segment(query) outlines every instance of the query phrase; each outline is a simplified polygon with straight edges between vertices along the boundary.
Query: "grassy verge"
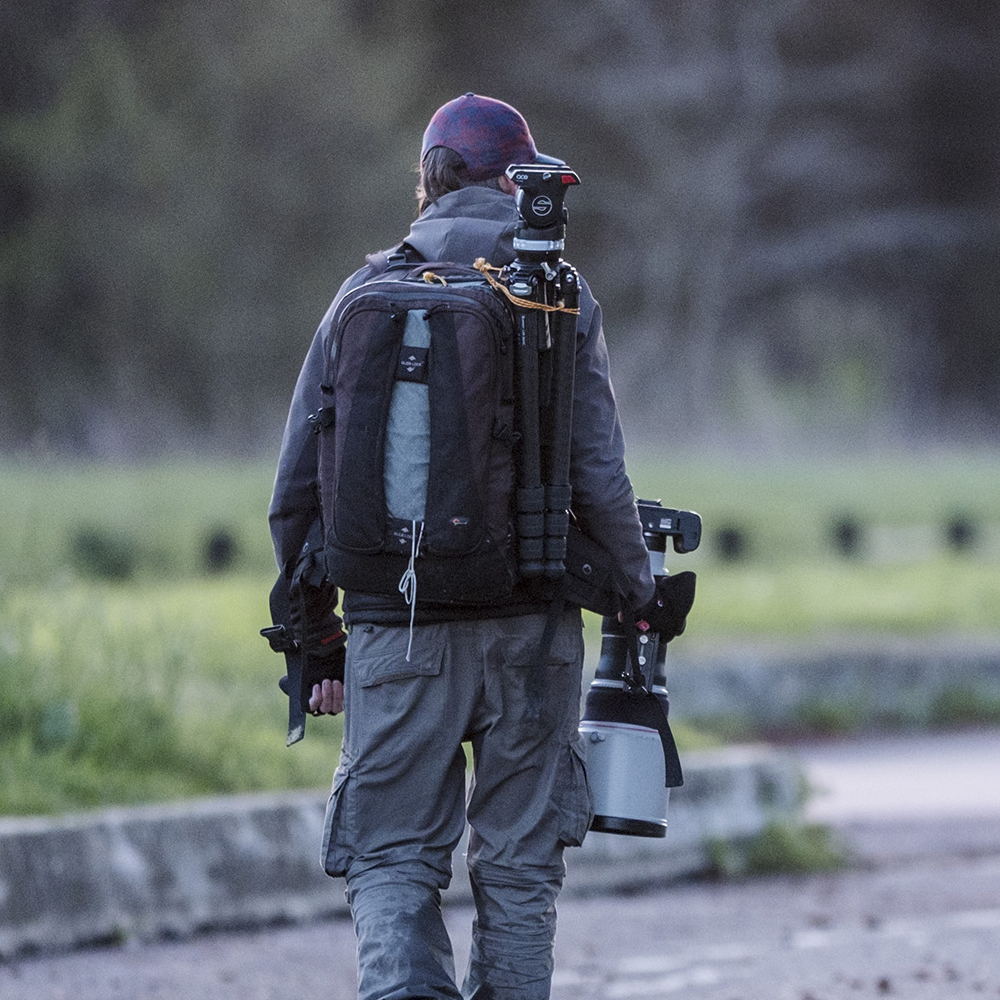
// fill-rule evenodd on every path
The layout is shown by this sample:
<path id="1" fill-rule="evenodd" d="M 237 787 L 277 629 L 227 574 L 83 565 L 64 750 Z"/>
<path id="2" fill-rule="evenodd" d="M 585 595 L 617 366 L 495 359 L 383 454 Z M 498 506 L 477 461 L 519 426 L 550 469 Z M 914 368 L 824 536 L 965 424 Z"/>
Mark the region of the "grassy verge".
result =
<path id="1" fill-rule="evenodd" d="M 282 664 L 256 633 L 268 621 L 267 595 L 275 573 L 264 519 L 273 471 L 270 465 L 166 464 L 150 468 L 52 468 L 6 463 L 0 485 L 5 524 L 0 536 L 0 814 L 22 814 L 222 792 L 321 786 L 329 780 L 340 737 L 337 720 L 310 720 L 307 740 L 290 750 L 284 749 L 285 702 L 275 686 Z M 698 461 L 662 463 L 641 455 L 632 467 L 638 493 L 702 513 L 706 537 L 698 552 L 668 558 L 670 570 L 696 569 L 699 594 L 682 642 L 688 655 L 704 643 L 807 641 L 819 636 L 979 632 L 997 636 L 1000 594 L 995 582 L 1000 556 L 1000 457 L 946 456 L 906 463 L 772 465 L 767 468 Z M 862 527 L 862 541 L 851 557 L 834 549 L 829 529 L 847 511 Z M 960 550 L 948 545 L 942 526 L 958 511 L 975 526 L 974 544 Z M 747 539 L 744 555 L 734 560 L 718 543 L 722 526 L 737 528 Z M 587 615 L 588 649 L 594 658 L 599 645 L 599 620 Z M 210 540 L 223 534 L 228 541 L 223 563 L 209 559 Z M 705 737 L 682 730 L 681 745 L 698 746 Z M 965 703 L 945 707 L 960 716 Z"/>
<path id="2" fill-rule="evenodd" d="M 0 814 L 48 813 L 74 808 L 175 799 L 194 795 L 322 785 L 329 780 L 339 743 L 340 720 L 310 720 L 307 740 L 292 750 L 283 748 L 286 703 L 276 686 L 281 663 L 254 631 L 266 621 L 266 592 L 257 578 L 236 576 L 220 580 L 183 581 L 172 585 L 69 584 L 45 589 L 25 588 L 0 600 L 2 615 L 0 693 Z"/>

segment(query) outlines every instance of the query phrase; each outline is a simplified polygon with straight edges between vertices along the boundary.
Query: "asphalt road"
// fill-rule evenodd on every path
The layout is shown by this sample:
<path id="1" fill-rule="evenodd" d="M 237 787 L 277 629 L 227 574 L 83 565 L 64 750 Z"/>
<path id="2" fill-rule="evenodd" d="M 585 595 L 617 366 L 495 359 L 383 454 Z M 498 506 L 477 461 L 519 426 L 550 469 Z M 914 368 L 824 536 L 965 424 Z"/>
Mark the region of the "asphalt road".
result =
<path id="1" fill-rule="evenodd" d="M 638 1000 L 657 997 L 702 1000 L 826 1000 L 869 997 L 928 998 L 1000 997 L 1000 731 L 813 744 L 797 748 L 816 789 L 808 817 L 832 825 L 855 852 L 852 866 L 835 874 L 728 882 L 690 882 L 658 887 L 630 897 L 564 898 L 560 903 L 554 1000 Z M 17 1000 L 347 1000 L 354 997 L 353 932 L 347 920 L 248 932 L 217 933 L 179 942 L 140 943 L 25 959 L 0 967 L 0 999 Z M 467 950 L 471 912 L 466 906 L 446 909 L 460 967 Z"/>

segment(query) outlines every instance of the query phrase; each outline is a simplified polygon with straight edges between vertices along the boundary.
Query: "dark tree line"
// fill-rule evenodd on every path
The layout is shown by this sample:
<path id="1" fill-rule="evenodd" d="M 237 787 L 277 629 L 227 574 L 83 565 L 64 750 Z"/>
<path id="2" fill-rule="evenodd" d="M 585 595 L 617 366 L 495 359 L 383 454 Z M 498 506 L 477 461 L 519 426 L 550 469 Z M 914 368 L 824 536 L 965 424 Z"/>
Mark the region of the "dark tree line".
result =
<path id="1" fill-rule="evenodd" d="M 619 394 L 632 428 L 695 441 L 736 430 L 779 443 L 805 431 L 865 441 L 875 435 L 990 434 L 1000 422 L 997 260 L 1000 141 L 997 15 L 987 2 L 765 0 L 587 0 L 559 5 L 483 5 L 248 0 L 220 6 L 188 0 L 19 3 L 0 16 L 0 449 L 57 448 L 113 457 L 197 447 L 253 452 L 273 444 L 304 348 L 336 285 L 373 249 L 396 241 L 413 213 L 414 166 L 425 119 L 438 104 L 468 89 L 506 98 L 526 112 L 542 150 L 566 155 L 585 181 L 571 196 L 568 257 L 588 276 L 605 308 Z"/>

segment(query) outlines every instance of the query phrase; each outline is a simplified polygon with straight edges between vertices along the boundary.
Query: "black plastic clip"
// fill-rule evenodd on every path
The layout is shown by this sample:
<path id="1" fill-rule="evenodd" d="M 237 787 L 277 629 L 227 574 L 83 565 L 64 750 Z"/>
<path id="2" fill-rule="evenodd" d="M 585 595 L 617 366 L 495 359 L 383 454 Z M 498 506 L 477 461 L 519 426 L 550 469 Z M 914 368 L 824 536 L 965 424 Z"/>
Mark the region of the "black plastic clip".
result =
<path id="1" fill-rule="evenodd" d="M 299 643 L 292 635 L 289 629 L 284 624 L 274 625 L 260 630 L 260 634 L 267 640 L 272 650 L 278 653 L 296 652 L 299 648 Z"/>
<path id="2" fill-rule="evenodd" d="M 318 434 L 323 430 L 335 424 L 335 413 L 333 407 L 322 407 L 321 409 L 307 418 L 313 433 Z"/>

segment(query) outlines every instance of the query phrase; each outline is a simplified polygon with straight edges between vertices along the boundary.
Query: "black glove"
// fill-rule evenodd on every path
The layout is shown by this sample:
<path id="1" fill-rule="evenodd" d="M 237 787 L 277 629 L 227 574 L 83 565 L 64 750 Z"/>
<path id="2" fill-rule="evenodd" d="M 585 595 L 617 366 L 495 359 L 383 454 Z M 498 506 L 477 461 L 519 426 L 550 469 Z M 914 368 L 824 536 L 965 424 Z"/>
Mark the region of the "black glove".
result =
<path id="1" fill-rule="evenodd" d="M 337 601 L 337 591 L 333 586 L 313 587 L 306 582 L 298 588 L 294 580 L 290 592 L 290 612 L 292 632 L 303 654 L 308 661 L 329 666 L 335 671 L 340 663 L 339 674 L 323 673 L 333 679 L 343 680 L 343 664 L 345 652 L 346 635 L 342 627 L 342 620 L 335 612 Z"/>
<path id="2" fill-rule="evenodd" d="M 313 551 L 306 554 L 295 568 L 289 588 L 289 605 L 292 633 L 303 658 L 300 698 L 303 709 L 307 712 L 313 686 L 327 679 L 343 681 L 346 652 L 346 635 L 342 627 L 342 619 L 335 613 L 338 597 L 337 589 L 326 578 L 321 554 Z M 289 695 L 287 675 L 278 684 Z"/>
<path id="3" fill-rule="evenodd" d="M 300 701 L 303 711 L 310 711 L 309 704 L 313 686 L 327 679 L 343 681 L 346 652 L 346 637 L 340 630 L 339 640 L 327 656 L 304 656 L 302 682 L 300 694 Z M 289 695 L 287 674 L 280 678 L 278 685 L 282 692 Z"/>
<path id="4" fill-rule="evenodd" d="M 636 612 L 636 624 L 641 631 L 654 631 L 666 642 L 684 633 L 687 616 L 694 602 L 696 577 L 694 572 L 686 571 L 675 575 L 656 578 L 656 592 L 651 600 Z"/>

